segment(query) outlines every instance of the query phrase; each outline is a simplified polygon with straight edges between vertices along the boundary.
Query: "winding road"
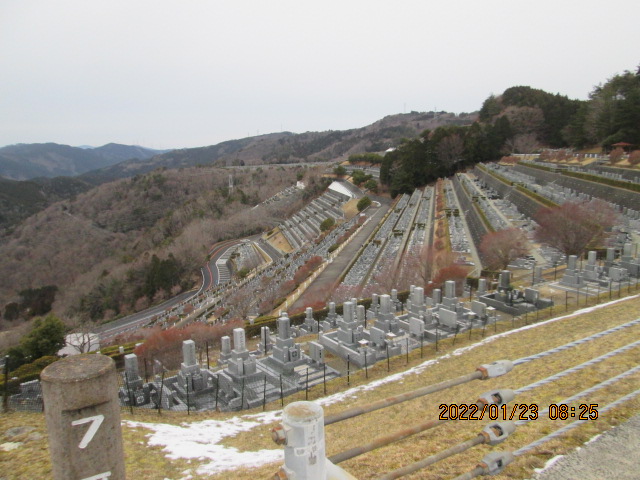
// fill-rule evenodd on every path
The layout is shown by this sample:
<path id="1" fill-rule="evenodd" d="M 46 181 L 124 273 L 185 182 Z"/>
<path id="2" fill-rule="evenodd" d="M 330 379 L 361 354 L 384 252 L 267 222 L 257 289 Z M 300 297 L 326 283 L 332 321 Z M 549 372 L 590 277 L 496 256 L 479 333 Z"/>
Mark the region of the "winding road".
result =
<path id="1" fill-rule="evenodd" d="M 161 314 L 167 310 L 198 295 L 203 291 L 212 287 L 219 283 L 219 273 L 216 261 L 229 249 L 241 243 L 243 239 L 235 239 L 217 243 L 212 246 L 209 252 L 209 260 L 201 269 L 202 279 L 203 279 L 201 287 L 197 291 L 193 290 L 182 293 L 162 303 L 131 315 L 126 316 L 102 326 L 97 329 L 102 344 L 106 344 L 119 335 L 128 332 L 132 332 L 148 324 L 154 316 Z"/>

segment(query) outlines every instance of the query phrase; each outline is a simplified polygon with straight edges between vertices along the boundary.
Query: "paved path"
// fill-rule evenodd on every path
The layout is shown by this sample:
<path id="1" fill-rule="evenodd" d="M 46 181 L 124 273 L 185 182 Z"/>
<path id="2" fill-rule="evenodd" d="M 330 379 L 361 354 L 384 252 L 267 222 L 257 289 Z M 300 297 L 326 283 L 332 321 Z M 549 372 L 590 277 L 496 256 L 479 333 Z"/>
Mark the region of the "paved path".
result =
<path id="1" fill-rule="evenodd" d="M 309 303 L 308 299 L 315 299 L 321 296 L 326 296 L 336 281 L 364 243 L 377 226 L 384 215 L 388 210 L 391 200 L 378 197 L 374 200 L 381 202 L 381 207 L 372 206 L 368 211 L 371 215 L 369 223 L 362 228 L 355 236 L 352 240 L 315 280 L 300 297 L 288 310 L 292 310 L 304 307 Z"/>
<path id="2" fill-rule="evenodd" d="M 636 416 L 624 423 L 608 431 L 579 449 L 559 459 L 548 468 L 534 476 L 534 480 L 640 480 L 640 416 Z"/>

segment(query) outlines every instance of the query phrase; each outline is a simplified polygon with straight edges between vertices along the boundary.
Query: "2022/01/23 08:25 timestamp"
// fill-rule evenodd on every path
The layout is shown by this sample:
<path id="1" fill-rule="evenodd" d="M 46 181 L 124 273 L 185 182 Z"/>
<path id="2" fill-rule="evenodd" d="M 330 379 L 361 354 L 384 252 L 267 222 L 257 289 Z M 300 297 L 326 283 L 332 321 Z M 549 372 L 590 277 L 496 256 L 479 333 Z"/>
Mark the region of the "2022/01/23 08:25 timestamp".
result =
<path id="1" fill-rule="evenodd" d="M 439 420 L 482 420 L 486 418 L 490 420 L 537 420 L 541 409 L 537 404 L 521 404 L 517 403 L 512 405 L 504 405 L 487 404 L 480 406 L 476 404 L 439 404 L 440 413 Z M 548 408 L 548 418 L 552 420 L 565 420 L 569 419 L 586 420 L 596 420 L 598 417 L 598 404 L 580 404 L 577 408 L 564 404 L 550 404 Z"/>

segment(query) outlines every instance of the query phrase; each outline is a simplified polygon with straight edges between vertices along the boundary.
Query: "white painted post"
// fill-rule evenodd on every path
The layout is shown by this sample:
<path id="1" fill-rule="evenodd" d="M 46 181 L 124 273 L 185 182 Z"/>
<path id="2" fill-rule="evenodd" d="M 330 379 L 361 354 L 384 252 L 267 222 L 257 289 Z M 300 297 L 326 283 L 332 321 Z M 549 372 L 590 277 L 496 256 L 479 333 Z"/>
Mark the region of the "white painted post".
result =
<path id="1" fill-rule="evenodd" d="M 333 464 L 325 457 L 324 415 L 322 407 L 313 402 L 300 401 L 291 403 L 284 408 L 283 413 L 282 425 L 275 428 L 272 433 L 274 441 L 285 446 L 285 464 L 274 476 L 274 480 L 355 480 L 355 478 L 337 466 Z"/>

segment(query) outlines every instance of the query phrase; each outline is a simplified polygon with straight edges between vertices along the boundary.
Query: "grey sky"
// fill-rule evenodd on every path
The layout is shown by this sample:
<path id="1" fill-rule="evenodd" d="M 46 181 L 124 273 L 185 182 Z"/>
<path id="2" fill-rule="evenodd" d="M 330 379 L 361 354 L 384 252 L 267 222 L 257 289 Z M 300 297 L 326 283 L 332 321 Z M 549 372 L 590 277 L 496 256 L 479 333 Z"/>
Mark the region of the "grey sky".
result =
<path id="1" fill-rule="evenodd" d="M 284 130 L 298 132 L 359 127 L 403 110 L 468 112 L 478 109 L 488 95 L 516 85 L 527 85 L 585 100 L 593 86 L 624 70 L 634 70 L 640 62 L 637 33 L 640 4 L 637 0 L 579 1 L 459 0 L 439 1 L 283 0 L 260 1 L 196 0 L 0 0 L 0 145 L 51 141 L 75 145 L 115 142 L 161 148 L 204 146 L 230 139 Z"/>

